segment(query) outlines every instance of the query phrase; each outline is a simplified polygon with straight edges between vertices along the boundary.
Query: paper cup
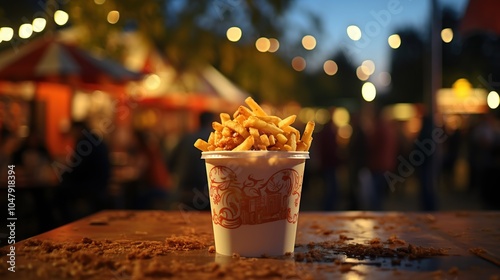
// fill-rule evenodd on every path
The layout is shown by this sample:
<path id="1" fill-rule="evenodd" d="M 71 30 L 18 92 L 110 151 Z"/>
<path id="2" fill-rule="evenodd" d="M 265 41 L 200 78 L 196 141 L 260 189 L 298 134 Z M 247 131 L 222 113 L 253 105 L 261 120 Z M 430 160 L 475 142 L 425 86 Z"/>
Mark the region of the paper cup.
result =
<path id="1" fill-rule="evenodd" d="M 294 249 L 305 163 L 309 156 L 309 152 L 261 151 L 245 151 L 241 152 L 223 151 L 203 152 L 201 158 L 205 160 L 207 174 L 216 251 L 218 254 L 227 255 L 237 254 L 246 257 L 281 256 L 287 253 L 292 253 Z"/>

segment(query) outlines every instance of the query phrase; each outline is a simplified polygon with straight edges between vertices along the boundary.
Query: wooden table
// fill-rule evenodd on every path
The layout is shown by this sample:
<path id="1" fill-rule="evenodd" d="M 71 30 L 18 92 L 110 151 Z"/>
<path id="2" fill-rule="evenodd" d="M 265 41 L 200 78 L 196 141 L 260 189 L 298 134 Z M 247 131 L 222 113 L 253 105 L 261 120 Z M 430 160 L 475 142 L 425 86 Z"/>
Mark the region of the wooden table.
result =
<path id="1" fill-rule="evenodd" d="M 369 212 L 304 212 L 300 214 L 295 251 L 293 255 L 276 258 L 245 258 L 237 256 L 221 256 L 214 252 L 210 212 L 154 211 L 104 211 L 15 244 L 15 272 L 8 271 L 9 247 L 3 247 L 1 252 L 0 279 L 185 279 L 335 279 L 500 279 L 500 212 L 441 212 L 429 214 L 423 213 Z"/>

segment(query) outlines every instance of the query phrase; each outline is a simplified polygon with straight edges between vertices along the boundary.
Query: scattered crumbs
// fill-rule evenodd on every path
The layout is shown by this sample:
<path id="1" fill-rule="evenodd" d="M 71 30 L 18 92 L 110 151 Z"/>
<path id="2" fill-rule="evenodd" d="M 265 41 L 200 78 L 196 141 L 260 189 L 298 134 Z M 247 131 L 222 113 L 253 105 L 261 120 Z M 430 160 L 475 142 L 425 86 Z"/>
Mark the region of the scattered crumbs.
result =
<path id="1" fill-rule="evenodd" d="M 350 238 L 343 234 L 340 234 L 339 236 L 339 240 L 345 241 L 349 240 L 353 240 L 353 238 Z"/>
<path id="2" fill-rule="evenodd" d="M 208 247 L 208 252 L 211 253 L 215 253 L 216 251 L 215 246 L 212 245 Z"/>
<path id="3" fill-rule="evenodd" d="M 233 253 L 232 256 L 232 258 L 237 259 L 241 258 L 240 257 L 240 254 L 236 253 Z"/>
<path id="4" fill-rule="evenodd" d="M 135 231 L 135 234 L 138 235 L 147 235 L 148 233 L 149 232 L 141 231 Z"/>
<path id="5" fill-rule="evenodd" d="M 351 271 L 351 270 L 353 266 L 353 264 L 348 264 L 344 263 L 340 265 L 339 270 L 342 273 L 346 273 L 350 271 Z"/>
<path id="6" fill-rule="evenodd" d="M 397 245 L 406 245 L 406 242 L 404 240 L 400 239 L 395 235 L 390 236 L 387 240 L 386 243 L 386 244 Z"/>

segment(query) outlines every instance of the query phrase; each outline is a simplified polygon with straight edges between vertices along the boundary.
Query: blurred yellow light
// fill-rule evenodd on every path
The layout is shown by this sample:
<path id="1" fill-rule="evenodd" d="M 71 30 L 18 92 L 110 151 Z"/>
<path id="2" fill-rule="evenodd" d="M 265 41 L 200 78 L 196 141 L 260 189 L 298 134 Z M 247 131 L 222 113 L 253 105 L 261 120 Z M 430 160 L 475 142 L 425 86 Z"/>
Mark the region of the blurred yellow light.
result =
<path id="1" fill-rule="evenodd" d="M 0 40 L 3 41 L 9 41 L 13 38 L 14 32 L 14 30 L 12 28 L 8 27 L 4 27 L 0 28 Z"/>
<path id="2" fill-rule="evenodd" d="M 399 35 L 397 34 L 393 34 L 388 37 L 388 43 L 391 48 L 396 49 L 400 47 L 401 43 L 401 39 Z"/>
<path id="3" fill-rule="evenodd" d="M 304 58 L 299 56 L 297 56 L 292 59 L 292 68 L 297 71 L 303 71 L 306 67 L 306 62 Z"/>
<path id="4" fill-rule="evenodd" d="M 323 66 L 324 72 L 328 75 L 332 76 L 336 74 L 338 70 L 338 66 L 335 61 L 331 60 L 326 60 L 328 61 L 325 61 Z"/>
<path id="5" fill-rule="evenodd" d="M 300 121 L 304 123 L 306 123 L 309 121 L 314 121 L 315 116 L 315 112 L 314 109 L 306 107 L 301 109 L 298 116 Z"/>
<path id="6" fill-rule="evenodd" d="M 274 38 L 271 38 L 269 39 L 270 45 L 268 52 L 274 53 L 275 52 L 279 49 L 280 45 L 278 40 Z"/>
<path id="7" fill-rule="evenodd" d="M 338 132 L 338 136 L 344 139 L 349 139 L 352 135 L 352 129 L 351 125 L 347 124 L 346 125 L 339 127 Z"/>
<path id="8" fill-rule="evenodd" d="M 500 104 L 500 98 L 499 94 L 495 91 L 492 91 L 488 94 L 487 99 L 487 103 L 489 107 L 489 108 L 494 109 L 498 108 Z"/>
<path id="9" fill-rule="evenodd" d="M 111 24 L 115 24 L 119 21 L 120 15 L 120 13 L 118 11 L 114 10 L 115 11 L 110 11 L 107 16 L 107 21 Z"/>
<path id="10" fill-rule="evenodd" d="M 18 34 L 20 38 L 25 39 L 30 37 L 33 33 L 33 27 L 31 24 L 27 23 L 23 24 L 19 27 L 19 29 Z"/>
<path id="11" fill-rule="evenodd" d="M 362 96 L 365 101 L 370 102 L 374 100 L 376 96 L 376 89 L 374 85 L 370 82 L 365 82 L 362 87 Z"/>
<path id="12" fill-rule="evenodd" d="M 374 73 L 375 69 L 375 65 L 373 61 L 371 60 L 366 60 L 362 62 L 361 66 L 363 66 L 363 71 L 368 75 L 372 75 Z"/>
<path id="13" fill-rule="evenodd" d="M 457 96 L 462 97 L 464 97 L 468 95 L 472 88 L 472 86 L 468 80 L 464 78 L 459 78 L 452 86 L 453 90 Z"/>
<path id="14" fill-rule="evenodd" d="M 347 27 L 347 33 L 348 37 L 352 40 L 357 41 L 361 39 L 362 33 L 359 27 L 355 25 L 351 25 Z"/>
<path id="15" fill-rule="evenodd" d="M 230 27 L 226 32 L 226 36 L 230 42 L 236 42 L 240 40 L 242 36 L 242 30 L 238 27 Z"/>
<path id="16" fill-rule="evenodd" d="M 260 52 L 266 52 L 269 50 L 270 46 L 270 41 L 268 38 L 264 37 L 260 37 L 260 38 L 256 40 L 256 45 L 255 43 L 256 49 Z"/>
<path id="17" fill-rule="evenodd" d="M 34 33 L 35 32 L 40 32 L 44 30 L 46 26 L 46 22 L 45 18 L 35 18 L 32 23 Z"/>
<path id="18" fill-rule="evenodd" d="M 94 3 L 98 5 L 101 5 L 105 3 L 107 1 L 105 0 L 94 0 Z"/>
<path id="19" fill-rule="evenodd" d="M 318 109 L 315 114 L 315 122 L 317 122 L 319 124 L 326 124 L 331 119 L 331 115 L 328 110 L 321 108 L 322 109 Z"/>
<path id="20" fill-rule="evenodd" d="M 368 80 L 369 76 L 370 75 L 367 75 L 365 71 L 368 71 L 366 70 L 362 69 L 366 67 L 360 66 L 356 68 L 356 74 L 359 80 L 364 81 Z"/>
<path id="21" fill-rule="evenodd" d="M 313 50 L 316 46 L 316 38 L 311 35 L 307 35 L 302 38 L 302 44 L 304 48 L 304 49 L 309 50 Z"/>
<path id="22" fill-rule="evenodd" d="M 341 127 L 346 125 L 349 124 L 350 120 L 350 115 L 347 109 L 342 107 L 337 107 L 339 108 L 336 108 L 332 115 L 333 122 L 337 127 Z"/>
<path id="23" fill-rule="evenodd" d="M 444 43 L 450 43 L 453 39 L 454 33 L 453 35 L 453 30 L 450 28 L 446 28 L 441 31 L 441 37 Z"/>
<path id="24" fill-rule="evenodd" d="M 148 75 L 144 81 L 144 83 L 145 87 L 149 90 L 155 90 L 160 87 L 161 81 L 161 80 L 159 76 L 155 74 L 150 74 L 152 75 Z"/>
<path id="25" fill-rule="evenodd" d="M 69 15 L 65 11 L 59 10 L 57 10 L 54 14 L 54 20 L 56 24 L 61 26 L 67 23 L 69 19 Z"/>
<path id="26" fill-rule="evenodd" d="M 406 122 L 405 128 L 408 133 L 413 134 L 420 132 L 422 125 L 422 121 L 417 117 L 413 117 Z"/>
<path id="27" fill-rule="evenodd" d="M 393 111 L 392 111 L 394 119 L 404 121 L 404 120 L 408 120 L 416 116 L 416 111 L 415 107 L 411 104 L 405 103 L 398 103 L 393 106 Z"/>

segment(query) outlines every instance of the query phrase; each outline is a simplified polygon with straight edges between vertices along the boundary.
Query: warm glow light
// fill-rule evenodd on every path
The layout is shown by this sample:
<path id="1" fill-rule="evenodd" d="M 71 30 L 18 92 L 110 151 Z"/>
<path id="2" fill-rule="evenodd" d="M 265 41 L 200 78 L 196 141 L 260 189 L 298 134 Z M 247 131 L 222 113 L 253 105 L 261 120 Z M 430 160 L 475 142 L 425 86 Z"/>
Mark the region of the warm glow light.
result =
<path id="1" fill-rule="evenodd" d="M 259 37 L 261 38 L 257 39 L 255 45 L 258 51 L 261 52 L 267 52 L 269 49 L 271 44 L 269 39 L 265 37 Z"/>
<path id="2" fill-rule="evenodd" d="M 369 76 L 370 75 L 367 75 L 365 71 L 368 71 L 363 69 L 367 67 L 362 66 L 358 66 L 356 70 L 356 74 L 359 80 L 364 81 L 368 80 Z"/>
<path id="3" fill-rule="evenodd" d="M 242 30 L 238 27 L 229 27 L 226 33 L 226 37 L 227 37 L 229 41 L 234 42 L 236 42 L 240 40 L 242 36 Z"/>
<path id="4" fill-rule="evenodd" d="M 322 109 L 318 109 L 315 114 L 315 122 L 317 122 L 319 124 L 325 124 L 331 119 L 331 115 L 327 109 L 321 108 Z"/>
<path id="5" fill-rule="evenodd" d="M 158 89 L 161 83 L 161 80 L 159 76 L 155 74 L 150 74 L 152 75 L 148 75 L 144 81 L 144 83 L 145 87 L 149 90 L 154 90 Z"/>
<path id="6" fill-rule="evenodd" d="M 299 71 L 303 71 L 306 67 L 306 62 L 304 58 L 299 56 L 292 58 L 292 66 L 294 70 Z"/>
<path id="7" fill-rule="evenodd" d="M 446 28 L 441 31 L 441 37 L 444 43 L 450 43 L 453 39 L 453 30 L 450 28 Z"/>
<path id="8" fill-rule="evenodd" d="M 18 34 L 20 38 L 25 39 L 30 37 L 33 33 L 33 27 L 31 24 L 27 23 L 23 24 L 19 27 L 19 29 Z"/>
<path id="9" fill-rule="evenodd" d="M 46 26 L 46 22 L 45 18 L 35 18 L 32 23 L 34 33 L 35 32 L 40 32 L 44 30 Z"/>
<path id="10" fill-rule="evenodd" d="M 349 113 L 347 109 L 342 107 L 337 107 L 339 108 L 336 108 L 332 115 L 332 119 L 334 124 L 338 127 L 341 127 L 346 125 L 349 124 L 350 118 L 350 117 Z"/>
<path id="11" fill-rule="evenodd" d="M 351 25 L 347 27 L 347 34 L 351 40 L 357 41 L 361 39 L 362 33 L 359 27 L 355 25 Z"/>
<path id="12" fill-rule="evenodd" d="M 378 75 L 378 82 L 380 86 L 386 87 L 390 85 L 391 83 L 391 78 L 392 80 L 390 73 L 386 72 L 380 72 Z"/>
<path id="13" fill-rule="evenodd" d="M 338 136 L 344 139 L 349 139 L 352 135 L 352 129 L 351 125 L 347 124 L 346 125 L 339 127 L 338 132 Z"/>
<path id="14" fill-rule="evenodd" d="M 110 11 L 107 16 L 107 21 L 111 24 L 115 24 L 119 21 L 120 15 L 120 13 L 118 11 L 114 10 L 115 11 Z"/>
<path id="15" fill-rule="evenodd" d="M 94 0 L 94 3 L 98 5 L 101 5 L 105 3 L 107 1 L 105 0 Z"/>
<path id="16" fill-rule="evenodd" d="M 271 38 L 269 39 L 270 45 L 268 52 L 274 53 L 275 52 L 279 49 L 280 45 L 278 40 L 274 38 Z"/>
<path id="17" fill-rule="evenodd" d="M 309 121 L 314 121 L 315 117 L 315 110 L 311 108 L 306 107 L 302 109 L 301 109 L 299 113 L 298 117 L 301 122 L 306 123 Z"/>
<path id="18" fill-rule="evenodd" d="M 0 40 L 3 41 L 9 41 L 13 38 L 14 32 L 14 30 L 12 28 L 8 27 L 4 27 L 0 28 Z"/>
<path id="19" fill-rule="evenodd" d="M 374 73 L 375 69 L 375 65 L 373 61 L 371 60 L 366 60 L 362 62 L 361 66 L 363 66 L 362 70 L 366 73 L 364 74 L 371 75 Z"/>
<path id="20" fill-rule="evenodd" d="M 472 86 L 468 80 L 464 78 L 459 78 L 461 79 L 457 79 L 452 86 L 453 90 L 457 96 L 462 97 L 463 97 L 467 96 L 470 92 L 472 88 Z"/>
<path id="21" fill-rule="evenodd" d="M 393 109 L 392 114 L 394 119 L 404 121 L 404 120 L 408 120 L 416 116 L 416 111 L 415 107 L 411 104 L 405 103 L 398 103 L 393 106 Z"/>
<path id="22" fill-rule="evenodd" d="M 313 50 L 316 46 L 316 38 L 311 35 L 307 35 L 302 38 L 302 43 L 303 47 L 307 50 Z"/>
<path id="23" fill-rule="evenodd" d="M 56 24 L 61 26 L 67 23 L 69 19 L 69 15 L 65 11 L 59 10 L 57 10 L 54 14 L 54 20 Z"/>
<path id="24" fill-rule="evenodd" d="M 365 82 L 362 87 L 362 96 L 365 101 L 370 102 L 374 100 L 376 96 L 376 89 L 374 85 L 370 82 Z"/>
<path id="25" fill-rule="evenodd" d="M 489 107 L 489 108 L 494 109 L 498 108 L 500 104 L 500 98 L 499 94 L 495 91 L 492 91 L 488 94 L 487 99 L 487 103 Z"/>
<path id="26" fill-rule="evenodd" d="M 328 61 L 325 61 L 323 66 L 324 72 L 328 75 L 332 76 L 336 74 L 338 70 L 338 66 L 335 61 L 331 60 L 326 60 Z"/>
<path id="27" fill-rule="evenodd" d="M 399 35 L 397 34 L 393 34 L 388 37 L 388 43 L 391 48 L 396 49 L 400 47 L 401 43 L 401 39 Z"/>

